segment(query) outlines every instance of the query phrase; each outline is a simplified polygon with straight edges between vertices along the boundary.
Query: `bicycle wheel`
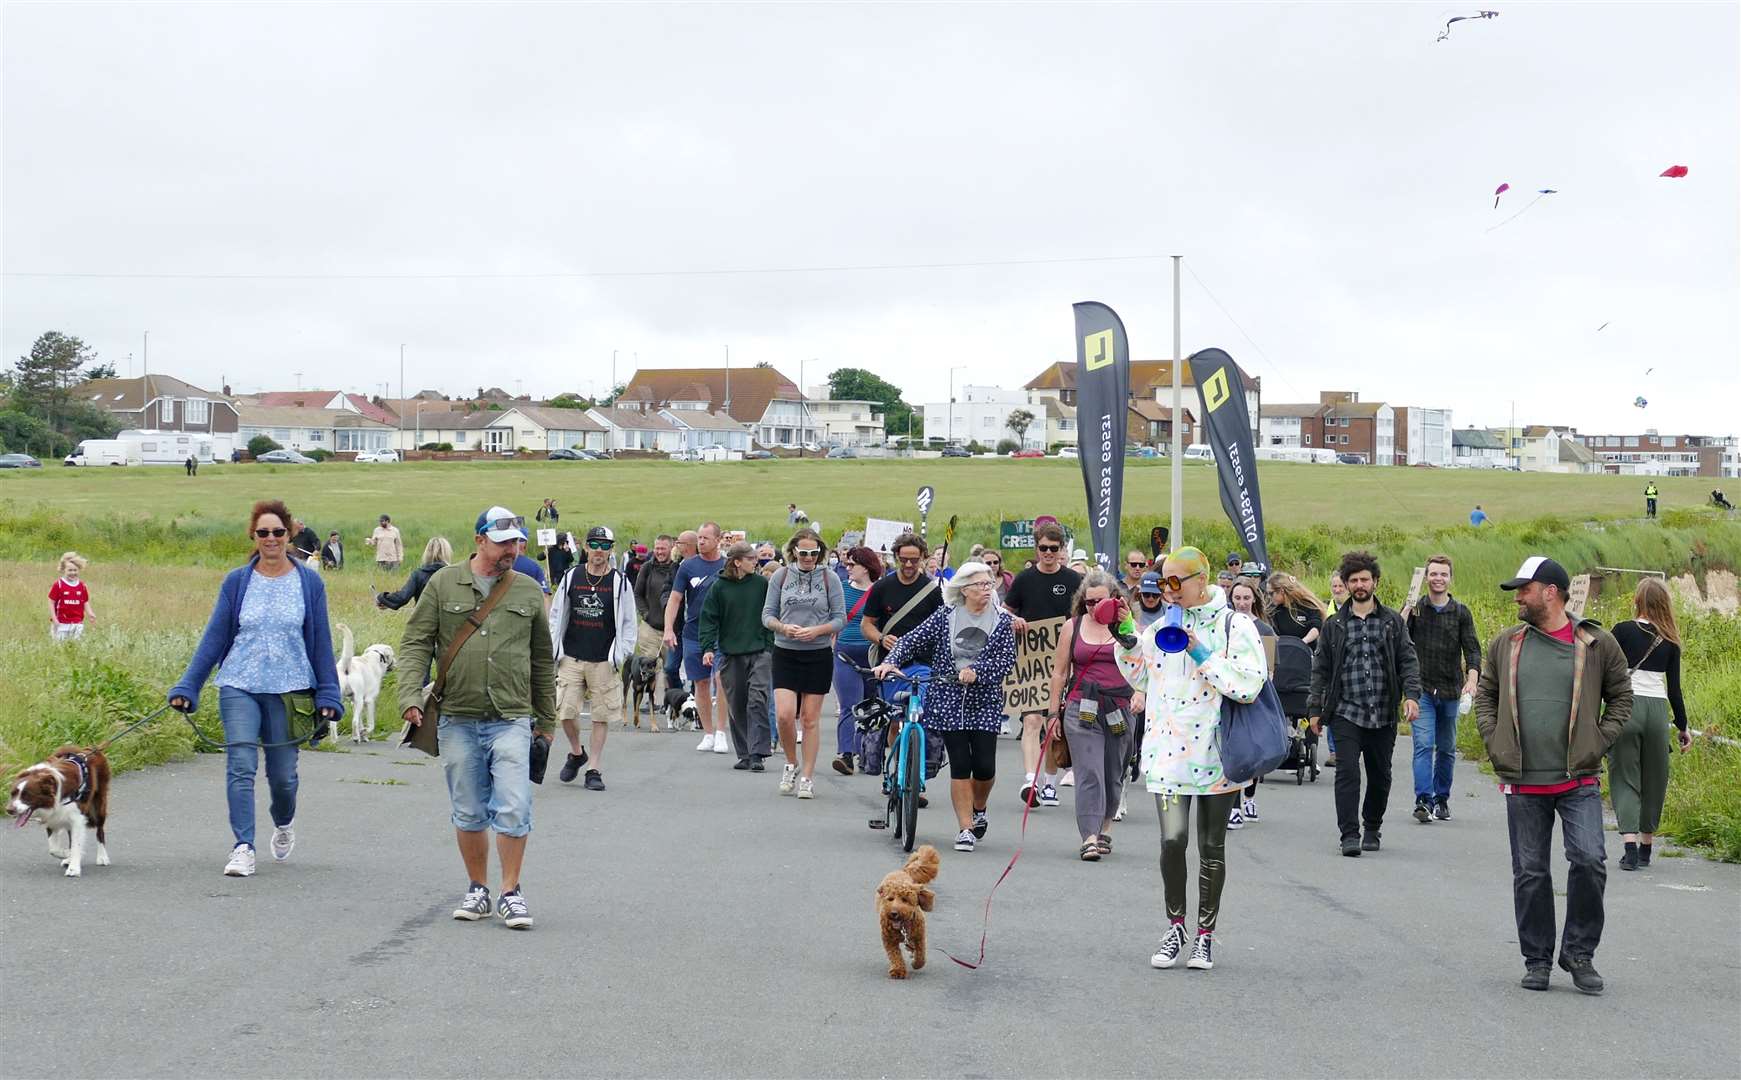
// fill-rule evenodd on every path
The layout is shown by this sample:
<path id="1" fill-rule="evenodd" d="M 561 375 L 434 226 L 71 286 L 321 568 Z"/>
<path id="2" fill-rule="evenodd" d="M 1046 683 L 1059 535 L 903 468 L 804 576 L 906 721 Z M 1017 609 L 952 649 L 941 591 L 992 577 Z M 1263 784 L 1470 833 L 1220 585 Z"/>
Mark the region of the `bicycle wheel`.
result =
<path id="1" fill-rule="evenodd" d="M 883 786 L 886 797 L 885 819 L 894 825 L 896 839 L 902 836 L 902 820 L 900 812 L 901 799 L 900 794 L 900 759 L 903 743 L 897 732 L 896 738 L 890 742 L 885 751 Z"/>
<path id="2" fill-rule="evenodd" d="M 919 792 L 922 780 L 925 756 L 921 747 L 923 735 L 917 725 L 909 725 L 909 730 L 903 741 L 904 774 L 900 785 L 901 795 L 901 815 L 904 826 L 903 849 L 910 853 L 915 847 Z"/>

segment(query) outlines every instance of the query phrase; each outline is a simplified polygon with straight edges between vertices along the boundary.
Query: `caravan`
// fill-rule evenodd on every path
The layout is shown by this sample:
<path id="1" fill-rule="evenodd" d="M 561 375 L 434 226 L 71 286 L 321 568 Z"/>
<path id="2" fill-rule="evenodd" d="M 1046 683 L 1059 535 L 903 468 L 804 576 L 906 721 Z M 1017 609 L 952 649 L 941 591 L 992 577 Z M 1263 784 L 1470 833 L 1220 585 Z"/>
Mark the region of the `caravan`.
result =
<path id="1" fill-rule="evenodd" d="M 141 456 L 136 443 L 116 439 L 112 440 L 83 440 L 63 462 L 64 466 L 98 466 L 109 465 L 124 466 L 141 464 Z"/>
<path id="2" fill-rule="evenodd" d="M 228 434 L 213 434 L 152 430 L 129 430 L 121 431 L 117 439 L 135 446 L 139 463 L 150 464 L 182 465 L 191 456 L 200 464 L 230 460 L 235 436 Z"/>

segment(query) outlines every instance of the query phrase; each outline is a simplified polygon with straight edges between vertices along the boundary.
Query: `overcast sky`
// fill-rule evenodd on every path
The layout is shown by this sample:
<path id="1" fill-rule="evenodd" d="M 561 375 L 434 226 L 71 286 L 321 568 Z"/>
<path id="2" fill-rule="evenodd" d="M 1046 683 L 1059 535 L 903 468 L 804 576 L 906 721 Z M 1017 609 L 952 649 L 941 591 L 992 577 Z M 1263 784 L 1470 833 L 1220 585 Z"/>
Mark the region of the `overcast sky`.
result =
<path id="1" fill-rule="evenodd" d="M 152 369 L 243 392 L 297 386 L 399 391 L 399 344 L 406 345 L 406 387 L 460 392 L 490 383 L 539 395 L 601 388 L 634 368 L 767 361 L 812 384 L 837 365 L 871 367 L 918 401 L 942 399 L 947 380 L 1019 386 L 1050 361 L 1074 359 L 1070 302 L 1097 298 L 1123 315 L 1136 359 L 1172 354 L 1170 261 L 1112 257 L 1185 255 L 1184 351 L 1220 345 L 1262 379 L 1266 401 L 1313 400 L 1321 388 L 1357 389 L 1365 400 L 1453 408 L 1457 424 L 1525 421 L 1573 424 L 1585 431 L 1741 431 L 1738 5 L 1495 4 L 1503 12 L 1433 40 L 1447 17 L 1480 5 L 281 5 L 6 5 L 4 10 L 3 345 L 9 360 L 50 328 L 81 336 L 125 374 L 149 329 Z M 1024 265 L 724 274 L 695 272 L 1092 259 Z M 1501 229 L 1540 187 L 1559 190 Z"/>

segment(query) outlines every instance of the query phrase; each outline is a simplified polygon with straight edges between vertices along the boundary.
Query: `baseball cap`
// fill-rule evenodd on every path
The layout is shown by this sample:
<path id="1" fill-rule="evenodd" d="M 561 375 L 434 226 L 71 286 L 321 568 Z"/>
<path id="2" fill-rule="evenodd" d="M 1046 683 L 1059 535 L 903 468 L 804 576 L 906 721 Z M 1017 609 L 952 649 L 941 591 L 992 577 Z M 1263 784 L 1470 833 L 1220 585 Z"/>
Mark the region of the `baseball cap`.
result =
<path id="1" fill-rule="evenodd" d="M 1234 552 L 1228 555 L 1224 565 L 1232 565 L 1242 563 L 1243 559 L 1240 553 Z"/>
<path id="2" fill-rule="evenodd" d="M 1162 595 L 1161 577 L 1159 573 L 1154 571 L 1150 571 L 1143 574 L 1139 584 L 1139 593 L 1151 595 Z"/>
<path id="3" fill-rule="evenodd" d="M 614 542 L 614 535 L 611 529 L 602 525 L 595 525 L 589 529 L 586 538 L 586 542 L 599 541 Z"/>
<path id="4" fill-rule="evenodd" d="M 1531 582 L 1535 582 L 1557 586 L 1563 595 L 1570 589 L 1570 578 L 1566 571 L 1558 562 L 1543 556 L 1530 556 L 1520 567 L 1514 578 L 1500 584 L 1500 588 L 1508 591 L 1517 589 Z"/>
<path id="5" fill-rule="evenodd" d="M 517 539 L 522 540 L 527 539 L 524 518 L 501 506 L 494 506 L 478 516 L 474 529 L 475 533 L 486 535 L 488 539 L 499 543 Z"/>
<path id="6" fill-rule="evenodd" d="M 1074 548 L 1071 553 L 1071 561 L 1086 561 L 1088 557 L 1086 551 L 1081 548 Z"/>

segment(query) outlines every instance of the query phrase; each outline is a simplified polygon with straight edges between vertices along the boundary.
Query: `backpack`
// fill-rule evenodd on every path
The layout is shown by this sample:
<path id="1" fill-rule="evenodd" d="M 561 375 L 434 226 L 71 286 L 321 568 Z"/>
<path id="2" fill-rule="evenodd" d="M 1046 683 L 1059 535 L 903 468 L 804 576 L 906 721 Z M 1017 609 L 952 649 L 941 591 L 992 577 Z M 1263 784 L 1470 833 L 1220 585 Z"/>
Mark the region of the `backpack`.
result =
<path id="1" fill-rule="evenodd" d="M 1232 783 L 1247 783 L 1273 770 L 1286 758 L 1289 746 L 1288 728 L 1274 679 L 1266 679 L 1256 699 L 1248 704 L 1223 696 L 1221 704 L 1221 719 L 1215 730 L 1225 778 Z M 1225 627 L 1224 650 L 1230 648 L 1231 612 Z"/>

